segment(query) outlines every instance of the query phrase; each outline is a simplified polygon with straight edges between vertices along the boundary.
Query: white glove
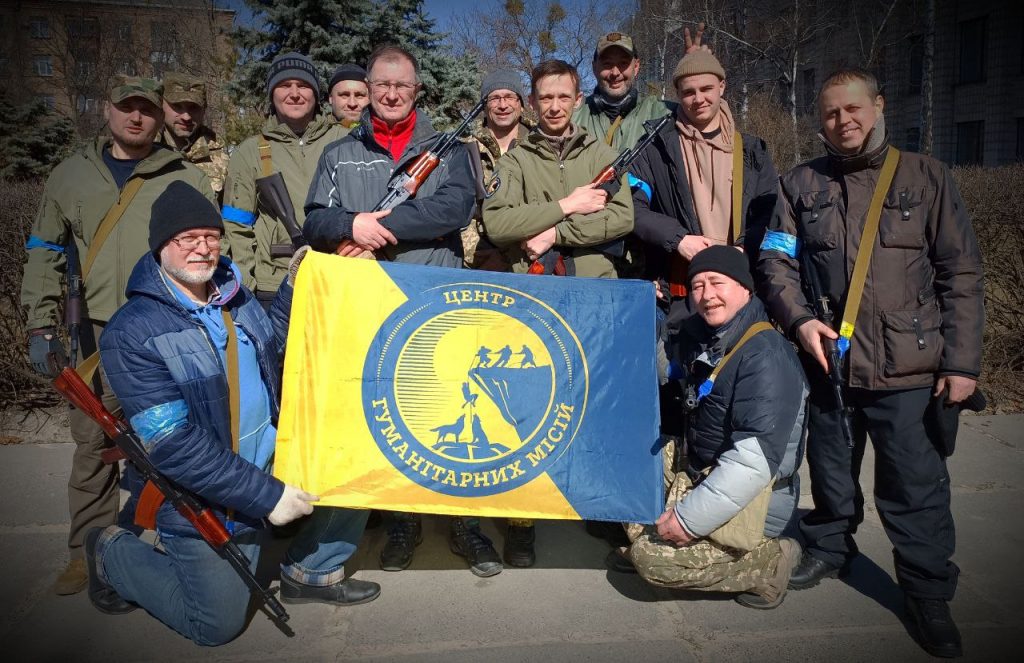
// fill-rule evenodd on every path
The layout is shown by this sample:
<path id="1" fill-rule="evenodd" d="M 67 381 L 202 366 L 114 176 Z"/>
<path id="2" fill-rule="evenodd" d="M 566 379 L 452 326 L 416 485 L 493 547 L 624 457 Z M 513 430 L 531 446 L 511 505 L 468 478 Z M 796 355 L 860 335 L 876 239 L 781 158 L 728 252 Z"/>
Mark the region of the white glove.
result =
<path id="1" fill-rule="evenodd" d="M 312 513 L 313 509 L 312 502 L 319 501 L 320 497 L 286 484 L 281 497 L 268 517 L 269 522 L 276 526 L 282 526 L 298 518 Z"/>

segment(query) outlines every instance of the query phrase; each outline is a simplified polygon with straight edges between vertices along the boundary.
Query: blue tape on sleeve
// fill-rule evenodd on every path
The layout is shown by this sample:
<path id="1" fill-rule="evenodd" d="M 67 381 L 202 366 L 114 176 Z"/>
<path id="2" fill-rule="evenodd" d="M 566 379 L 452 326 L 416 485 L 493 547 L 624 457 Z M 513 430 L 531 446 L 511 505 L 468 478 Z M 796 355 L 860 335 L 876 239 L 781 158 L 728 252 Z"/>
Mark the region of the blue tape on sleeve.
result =
<path id="1" fill-rule="evenodd" d="M 227 221 L 242 225 L 250 226 L 254 225 L 257 217 L 255 213 L 226 205 L 222 209 L 222 217 Z"/>
<path id="2" fill-rule="evenodd" d="M 61 245 L 45 241 L 36 236 L 32 235 L 28 239 L 25 246 L 26 250 L 41 248 L 61 253 L 65 253 L 65 247 Z"/>
<path id="3" fill-rule="evenodd" d="M 646 182 L 636 177 L 632 173 L 627 173 L 628 181 L 631 191 L 639 189 L 644 192 L 648 199 L 648 201 L 651 201 L 653 197 L 653 192 L 651 186 Z"/>
<path id="4" fill-rule="evenodd" d="M 765 234 L 760 250 L 772 250 L 780 252 L 795 260 L 799 256 L 800 248 L 800 241 L 796 236 L 782 232 L 769 230 Z"/>
<path id="5" fill-rule="evenodd" d="M 186 402 L 180 399 L 175 401 L 157 405 L 142 411 L 131 417 L 130 423 L 148 450 L 175 430 L 182 427 L 187 423 L 188 409 Z"/>

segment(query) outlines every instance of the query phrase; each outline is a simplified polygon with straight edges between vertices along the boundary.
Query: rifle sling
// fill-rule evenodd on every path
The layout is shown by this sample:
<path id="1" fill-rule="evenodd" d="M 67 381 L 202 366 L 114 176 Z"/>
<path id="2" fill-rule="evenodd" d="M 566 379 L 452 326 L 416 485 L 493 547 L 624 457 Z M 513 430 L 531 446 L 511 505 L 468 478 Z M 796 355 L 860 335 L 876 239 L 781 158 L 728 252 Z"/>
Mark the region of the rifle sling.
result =
<path id="1" fill-rule="evenodd" d="M 270 176 L 273 172 L 273 167 L 271 151 L 271 147 L 269 141 L 261 134 L 258 138 L 258 146 L 259 156 L 262 172 L 264 177 Z"/>
<path id="2" fill-rule="evenodd" d="M 858 250 L 843 312 L 837 345 L 841 358 L 849 350 L 863 293 L 871 257 L 877 238 L 884 199 L 892 184 L 901 153 L 895 148 L 890 146 L 880 172 L 871 200 Z"/>
<path id="3" fill-rule="evenodd" d="M 620 114 L 611 125 L 606 133 L 604 141 L 607 145 L 611 146 L 614 141 L 614 136 L 615 132 L 623 122 L 623 118 Z"/>
<path id="4" fill-rule="evenodd" d="M 775 329 L 771 324 L 765 321 L 760 321 L 751 325 L 744 333 L 739 340 L 730 351 L 726 353 L 714 368 L 709 376 L 700 386 L 698 390 L 697 396 L 698 402 L 710 393 L 715 380 L 724 367 L 746 342 L 759 333 Z"/>

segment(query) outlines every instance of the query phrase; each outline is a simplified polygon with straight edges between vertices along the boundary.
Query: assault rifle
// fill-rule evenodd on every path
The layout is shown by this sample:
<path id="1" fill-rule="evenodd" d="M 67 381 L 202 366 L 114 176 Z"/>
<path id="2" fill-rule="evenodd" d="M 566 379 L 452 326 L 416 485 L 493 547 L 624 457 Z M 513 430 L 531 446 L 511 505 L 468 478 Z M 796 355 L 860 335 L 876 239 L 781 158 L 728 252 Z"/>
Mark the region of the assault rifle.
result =
<path id="1" fill-rule="evenodd" d="M 821 337 L 824 350 L 829 369 L 828 375 L 832 388 L 836 405 L 840 411 L 840 424 L 842 433 L 848 447 L 852 449 L 854 445 L 850 411 L 846 405 L 843 393 L 842 362 L 835 340 Z M 823 293 L 819 275 L 811 259 L 809 251 L 803 251 L 801 258 L 816 318 L 832 330 L 834 316 L 829 305 L 828 297 Z"/>
<path id="2" fill-rule="evenodd" d="M 201 504 L 195 496 L 179 487 L 162 475 L 152 463 L 141 441 L 124 420 L 114 417 L 72 368 L 64 366 L 53 382 L 54 387 L 77 408 L 98 424 L 147 483 L 141 501 L 149 490 L 158 491 L 175 509 L 193 525 L 204 540 L 229 563 L 257 598 L 269 610 L 268 615 L 288 637 L 295 635 L 286 624 L 290 616 L 270 590 L 263 588 L 250 570 L 250 563 L 213 511 Z"/>
<path id="3" fill-rule="evenodd" d="M 590 183 L 605 190 L 609 199 L 619 191 L 622 176 L 627 173 L 632 164 L 653 141 L 664 126 L 674 119 L 672 115 L 667 115 L 658 120 L 648 120 L 644 122 L 645 133 L 635 146 L 620 153 L 614 161 L 603 169 Z M 528 270 L 529 274 L 546 274 L 567 275 L 571 268 L 562 267 L 560 271 L 552 271 L 551 266 L 564 264 L 565 259 L 559 256 L 558 260 L 545 259 L 549 251 L 532 262 Z M 618 239 L 593 247 L 597 250 L 614 257 L 623 257 L 625 250 L 624 240 Z"/>
<path id="4" fill-rule="evenodd" d="M 64 315 L 65 325 L 69 338 L 69 361 L 72 368 L 76 366 L 80 342 L 80 336 L 82 305 L 82 278 L 77 245 L 74 235 L 69 231 L 69 237 L 65 252 L 67 288 Z"/>
<path id="5" fill-rule="evenodd" d="M 287 186 L 280 171 L 267 176 L 261 177 L 255 180 L 259 200 L 266 210 L 282 222 L 293 244 L 290 248 L 285 245 L 275 245 L 271 246 L 272 257 L 289 257 L 297 250 L 307 244 L 296 218 L 295 212 Z"/>
<path id="6" fill-rule="evenodd" d="M 459 144 L 461 135 L 467 130 L 472 122 L 485 109 L 486 99 L 482 98 L 464 118 L 463 122 L 452 132 L 441 134 L 428 149 L 423 152 L 404 168 L 400 175 L 388 181 L 387 192 L 372 210 L 374 212 L 392 209 L 414 195 L 437 167 L 455 148 Z"/>

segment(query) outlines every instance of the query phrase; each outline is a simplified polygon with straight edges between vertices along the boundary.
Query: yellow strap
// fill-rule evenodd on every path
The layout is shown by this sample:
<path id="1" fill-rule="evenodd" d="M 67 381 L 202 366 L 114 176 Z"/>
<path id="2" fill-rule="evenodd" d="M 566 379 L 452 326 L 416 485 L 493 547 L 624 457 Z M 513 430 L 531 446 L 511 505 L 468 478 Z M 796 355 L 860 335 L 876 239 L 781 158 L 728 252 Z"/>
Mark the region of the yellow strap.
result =
<path id="1" fill-rule="evenodd" d="M 268 140 L 261 134 L 258 138 L 258 143 L 259 155 L 263 176 L 266 177 L 271 175 L 273 171 L 272 157 L 271 152 L 271 147 Z"/>
<path id="2" fill-rule="evenodd" d="M 144 182 L 141 177 L 134 177 L 128 181 L 120 193 L 118 201 L 108 211 L 100 223 L 90 243 L 82 269 L 81 278 L 85 281 L 98 254 L 103 244 L 114 228 Z"/>
<path id="3" fill-rule="evenodd" d="M 240 391 L 239 362 L 237 334 L 233 321 L 227 309 L 221 308 L 222 317 L 227 333 L 226 357 L 229 397 L 229 408 L 232 451 L 237 454 L 239 450 L 240 440 Z M 229 532 L 232 531 L 230 521 L 234 521 L 234 509 L 228 509 L 226 514 L 229 522 Z"/>
<path id="4" fill-rule="evenodd" d="M 100 363 L 100 354 L 97 350 L 82 361 L 78 363 L 75 369 L 81 378 L 86 384 L 90 384 Z"/>
<path id="5" fill-rule="evenodd" d="M 743 141 L 741 135 L 738 131 L 734 133 L 733 154 L 732 203 L 732 222 L 730 243 L 735 243 L 741 235 L 743 220 L 742 200 L 743 194 Z"/>
<path id="6" fill-rule="evenodd" d="M 866 219 L 850 283 L 840 329 L 840 338 L 837 344 L 841 356 L 849 349 L 862 297 L 871 256 L 877 236 L 884 199 L 892 184 L 901 152 L 890 146 L 875 187 Z"/>
<path id="7" fill-rule="evenodd" d="M 609 129 L 606 134 L 604 141 L 607 145 L 612 146 L 614 138 L 614 134 L 617 129 L 622 123 L 623 119 L 621 115 L 616 117 L 615 121 L 611 125 Z"/>
<path id="8" fill-rule="evenodd" d="M 740 348 L 749 340 L 754 336 L 761 332 L 773 330 L 773 326 L 769 323 L 765 321 L 761 321 L 755 323 L 748 328 L 734 346 L 717 364 L 710 375 L 699 387 L 697 396 L 698 400 L 702 399 L 710 393 L 716 378 L 723 368 Z"/>

